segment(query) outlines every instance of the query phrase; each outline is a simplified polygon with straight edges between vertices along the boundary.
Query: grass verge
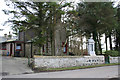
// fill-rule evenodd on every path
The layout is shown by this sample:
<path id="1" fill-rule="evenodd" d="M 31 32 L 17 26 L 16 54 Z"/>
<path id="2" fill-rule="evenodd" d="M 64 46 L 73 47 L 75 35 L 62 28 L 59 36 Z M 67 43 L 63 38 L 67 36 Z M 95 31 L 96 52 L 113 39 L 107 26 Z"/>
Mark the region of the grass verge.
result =
<path id="1" fill-rule="evenodd" d="M 100 67 L 107 66 L 120 65 L 120 63 L 111 63 L 109 64 L 104 64 L 96 65 L 86 66 L 82 66 L 72 67 L 58 68 L 47 68 L 49 69 L 43 68 L 37 68 L 33 69 L 35 73 L 42 72 L 48 72 L 61 71 L 69 70 L 82 69 L 91 68 Z"/>

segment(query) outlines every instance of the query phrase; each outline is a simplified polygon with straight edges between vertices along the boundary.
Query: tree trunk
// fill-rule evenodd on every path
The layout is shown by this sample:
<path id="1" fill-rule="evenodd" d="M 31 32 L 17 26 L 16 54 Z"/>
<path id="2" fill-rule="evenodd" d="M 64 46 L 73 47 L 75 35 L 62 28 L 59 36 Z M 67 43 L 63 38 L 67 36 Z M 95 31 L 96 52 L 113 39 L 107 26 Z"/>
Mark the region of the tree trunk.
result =
<path id="1" fill-rule="evenodd" d="M 112 43 L 111 32 L 108 37 L 109 37 L 110 49 L 111 51 L 112 49 Z"/>
<path id="2" fill-rule="evenodd" d="M 54 47 L 54 29 L 52 28 L 54 28 L 51 24 L 50 26 L 50 37 L 51 49 L 51 55 L 54 56 L 55 56 Z M 54 23 L 51 22 L 52 25 Z M 52 21 L 52 19 L 50 20 Z"/>
<path id="3" fill-rule="evenodd" d="M 80 57 L 80 41 L 78 44 L 78 54 Z"/>
<path id="4" fill-rule="evenodd" d="M 120 53 L 120 41 L 119 44 L 118 50 Z"/>
<path id="5" fill-rule="evenodd" d="M 53 56 L 55 56 L 55 31 L 53 27 L 52 33 L 53 31 L 52 38 L 51 44 L 52 42 L 51 47 L 51 51 Z"/>
<path id="6" fill-rule="evenodd" d="M 80 35 L 81 41 L 81 54 L 83 57 L 83 41 L 82 34 Z"/>
<path id="7" fill-rule="evenodd" d="M 69 55 L 69 47 L 70 49 L 69 44 L 69 37 L 67 37 L 67 47 L 68 45 L 67 50 L 67 55 Z"/>
<path id="8" fill-rule="evenodd" d="M 98 54 L 97 43 L 97 38 L 96 40 L 97 36 L 97 32 L 95 30 L 93 33 L 93 39 L 95 42 L 95 54 Z"/>
<path id="9" fill-rule="evenodd" d="M 86 51 L 84 52 L 87 56 L 88 54 L 88 46 L 87 39 L 88 41 L 88 36 L 84 36 L 86 37 Z"/>
<path id="10" fill-rule="evenodd" d="M 102 54 L 102 50 L 101 45 L 100 34 L 98 37 L 97 35 L 97 39 L 99 47 L 100 54 Z"/>
<path id="11" fill-rule="evenodd" d="M 24 30 L 23 35 L 24 33 L 24 45 L 23 43 L 24 49 L 24 53 L 23 57 L 27 56 L 26 55 L 26 50 L 25 52 L 26 48 L 25 46 L 26 38 L 25 40 L 26 35 Z"/>
<path id="12" fill-rule="evenodd" d="M 107 41 L 107 35 L 105 33 L 105 38 L 106 48 L 106 52 L 108 50 Z"/>
<path id="13" fill-rule="evenodd" d="M 50 33 L 50 37 L 51 49 L 51 54 L 53 57 L 53 50 L 52 39 L 53 38 L 52 35 L 52 30 L 50 31 L 51 35 Z"/>
<path id="14" fill-rule="evenodd" d="M 116 41 L 115 46 L 115 50 L 118 50 L 119 43 L 118 42 L 118 38 L 116 36 L 116 40 L 114 41 Z"/>
<path id="15" fill-rule="evenodd" d="M 116 35 L 115 46 L 115 50 L 118 50 L 119 52 L 120 48 L 120 34 L 118 32 L 117 34 L 117 29 L 116 31 Z"/>
<path id="16" fill-rule="evenodd" d="M 55 28 L 57 23 L 57 15 L 56 14 L 52 17 L 54 17 L 53 21 L 55 22 L 53 22 L 54 26 L 52 28 L 53 33 L 52 38 L 52 47 L 53 55 L 56 56 L 55 47 L 55 33 L 56 35 L 55 31 L 56 32 Z"/>
<path id="17" fill-rule="evenodd" d="M 119 35 L 118 38 L 118 50 L 120 53 L 120 34 L 117 35 Z"/>
<path id="18" fill-rule="evenodd" d="M 49 39 L 48 34 L 48 29 L 47 27 L 46 34 L 46 52 L 48 55 L 48 37 Z"/>

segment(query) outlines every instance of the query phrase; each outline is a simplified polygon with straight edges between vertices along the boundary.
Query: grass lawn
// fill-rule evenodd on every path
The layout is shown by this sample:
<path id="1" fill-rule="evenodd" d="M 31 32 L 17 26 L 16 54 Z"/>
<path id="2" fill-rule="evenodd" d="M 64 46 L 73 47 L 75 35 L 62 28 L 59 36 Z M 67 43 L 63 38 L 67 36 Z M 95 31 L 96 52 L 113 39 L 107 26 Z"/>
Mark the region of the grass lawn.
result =
<path id="1" fill-rule="evenodd" d="M 111 63 L 109 64 L 103 64 L 97 65 L 85 66 L 81 66 L 73 67 L 59 68 L 51 68 L 47 69 L 43 68 L 37 68 L 33 69 L 35 73 L 40 72 L 49 72 L 58 71 L 71 70 L 80 69 L 91 68 L 100 67 L 107 66 L 120 65 L 120 63 Z"/>

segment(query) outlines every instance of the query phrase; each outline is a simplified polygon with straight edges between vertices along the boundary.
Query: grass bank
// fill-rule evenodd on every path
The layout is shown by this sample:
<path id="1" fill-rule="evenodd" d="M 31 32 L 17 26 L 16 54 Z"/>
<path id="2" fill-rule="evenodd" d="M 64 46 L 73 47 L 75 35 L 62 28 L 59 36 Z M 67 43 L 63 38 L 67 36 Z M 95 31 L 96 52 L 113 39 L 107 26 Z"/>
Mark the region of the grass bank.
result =
<path id="1" fill-rule="evenodd" d="M 33 69 L 35 73 L 42 72 L 48 72 L 61 71 L 69 70 L 82 69 L 91 68 L 100 67 L 107 66 L 120 65 L 120 63 L 111 63 L 109 64 L 104 64 L 96 65 L 86 66 L 82 66 L 72 67 L 58 68 L 51 68 L 47 69 L 43 68 L 37 68 Z"/>

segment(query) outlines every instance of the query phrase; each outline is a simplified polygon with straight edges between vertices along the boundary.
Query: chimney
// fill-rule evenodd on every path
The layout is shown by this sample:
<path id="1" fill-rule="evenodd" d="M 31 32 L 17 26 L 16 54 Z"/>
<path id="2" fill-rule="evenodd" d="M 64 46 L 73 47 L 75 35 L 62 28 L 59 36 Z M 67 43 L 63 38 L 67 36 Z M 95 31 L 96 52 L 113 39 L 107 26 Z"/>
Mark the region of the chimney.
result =
<path id="1" fill-rule="evenodd" d="M 9 30 L 9 34 L 10 36 L 10 32 Z"/>
<path id="2" fill-rule="evenodd" d="M 7 38 L 7 34 L 4 34 L 4 37 Z"/>
<path id="3" fill-rule="evenodd" d="M 9 33 L 8 38 L 11 39 L 12 37 L 10 30 Z"/>

